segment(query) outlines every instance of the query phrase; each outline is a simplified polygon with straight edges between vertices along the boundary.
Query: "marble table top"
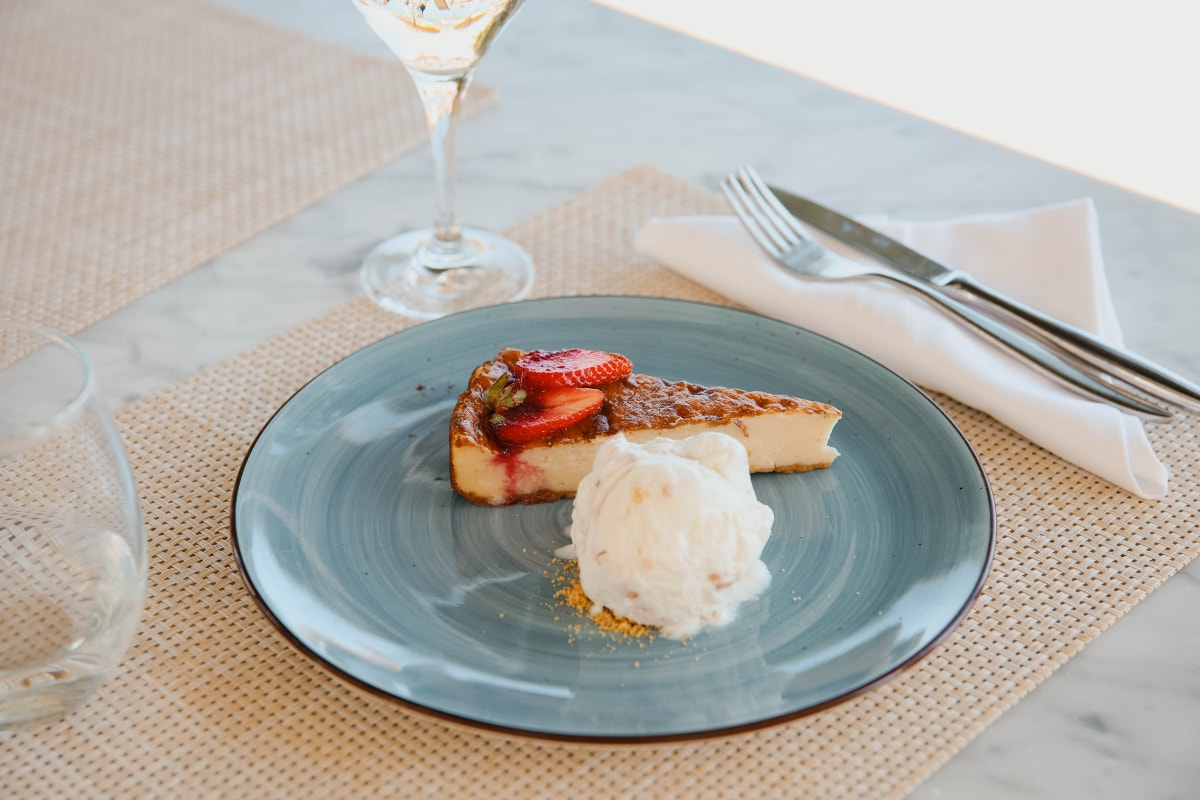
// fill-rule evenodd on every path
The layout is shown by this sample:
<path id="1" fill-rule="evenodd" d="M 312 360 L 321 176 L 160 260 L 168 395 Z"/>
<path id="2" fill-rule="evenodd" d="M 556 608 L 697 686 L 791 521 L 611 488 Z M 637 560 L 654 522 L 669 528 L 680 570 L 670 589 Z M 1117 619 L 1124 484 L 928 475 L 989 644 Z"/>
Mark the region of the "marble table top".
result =
<path id="1" fill-rule="evenodd" d="M 465 223 L 499 229 L 553 206 L 638 163 L 649 163 L 710 190 L 733 167 L 751 161 L 768 177 L 852 213 L 879 212 L 916 219 L 1008 210 L 1090 195 L 1098 207 L 1106 266 L 1129 347 L 1188 377 L 1200 379 L 1200 318 L 1191 305 L 1200 295 L 1200 216 L 1048 164 L 581 0 L 531 0 L 481 65 L 477 79 L 502 89 L 497 106 L 462 125 L 459 141 L 460 210 Z M 1158 590 L 962 750 L 912 794 L 912 798 L 1053 798 L 1057 800 L 1195 797 L 1200 790 L 1200 615 L 1200 568 L 1197 561 Z M 94 357 L 106 400 L 114 409 L 259 343 L 360 295 L 357 268 L 365 252 L 387 236 L 429 222 L 432 167 L 427 148 L 420 148 L 81 332 L 78 337 Z M 210 0 L 220 5 L 361 51 L 389 55 L 346 0 Z"/>
<path id="2" fill-rule="evenodd" d="M 1177 0 L 1142 0 L 1135 20 L 1123 3 L 1090 3 L 1084 13 L 1074 0 L 1007 0 L 1002 7 L 956 0 L 859 0 L 853 3 L 808 3 L 785 0 L 741 0 L 736 6 L 716 0 L 598 0 L 609 6 L 834 86 L 1196 212 L 1200 212 L 1200 160 L 1193 155 L 1200 134 L 1200 116 L 1185 98 L 1190 80 L 1200 73 L 1200 50 L 1194 46 L 1194 26 L 1186 24 L 1190 8 Z"/>

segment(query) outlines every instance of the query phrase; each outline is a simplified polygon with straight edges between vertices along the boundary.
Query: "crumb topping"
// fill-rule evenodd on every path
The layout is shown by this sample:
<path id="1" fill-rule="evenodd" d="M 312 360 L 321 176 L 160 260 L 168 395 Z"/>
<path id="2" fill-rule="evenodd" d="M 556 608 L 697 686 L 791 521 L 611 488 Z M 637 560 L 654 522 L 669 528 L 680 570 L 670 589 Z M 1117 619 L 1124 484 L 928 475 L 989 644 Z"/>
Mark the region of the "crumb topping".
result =
<path id="1" fill-rule="evenodd" d="M 614 614 L 609 608 L 603 606 L 597 613 L 592 613 L 594 604 L 587 596 L 578 577 L 563 577 L 563 581 L 566 585 L 555 593 L 555 597 L 562 598 L 565 603 L 581 615 L 586 616 L 602 630 L 616 635 L 637 638 L 653 638 L 659 630 L 655 627 L 639 623 L 625 617 Z M 578 561 L 572 560 L 564 564 L 564 570 L 568 573 L 578 573 Z"/>

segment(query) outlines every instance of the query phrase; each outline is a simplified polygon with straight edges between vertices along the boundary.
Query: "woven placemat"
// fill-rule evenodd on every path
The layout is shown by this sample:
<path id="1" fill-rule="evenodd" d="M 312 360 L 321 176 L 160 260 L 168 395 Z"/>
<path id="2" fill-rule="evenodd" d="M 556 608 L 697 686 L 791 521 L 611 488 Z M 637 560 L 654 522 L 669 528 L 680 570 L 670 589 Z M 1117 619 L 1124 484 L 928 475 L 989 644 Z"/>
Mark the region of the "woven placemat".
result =
<path id="1" fill-rule="evenodd" d="M 193 0 L 106 0 L 97 4 L 70 0 L 5 0 L 0 3 L 0 315 L 38 322 L 72 333 L 158 287 L 418 145 L 426 138 L 426 125 L 416 90 L 399 63 L 368 57 Z M 477 86 L 468 97 L 468 110 L 494 101 L 495 91 Z"/>
<path id="2" fill-rule="evenodd" d="M 573 746 L 497 737 L 428 720 L 344 684 L 294 650 L 259 612 L 237 574 L 228 530 L 231 495 L 239 465 L 260 427 L 295 390 L 332 362 L 406 325 L 362 299 L 125 408 L 119 416 L 147 509 L 151 560 L 147 616 L 120 673 L 85 707 L 55 727 L 3 741 L 2 796 L 167 796 L 517 798 L 718 798 L 899 798 L 1200 550 L 1200 482 L 1194 456 L 1199 425 L 1193 416 L 1153 430 L 1155 446 L 1174 472 L 1173 492 L 1165 501 L 1145 502 L 1071 466 L 981 414 L 947 398 L 938 398 L 976 447 L 994 485 L 1001 531 L 994 569 L 973 612 L 929 658 L 880 688 L 812 717 L 734 738 L 675 745 L 617 748 Z M 719 303 L 714 294 L 636 256 L 631 237 L 651 215 L 713 212 L 723 206 L 716 197 L 649 168 L 637 168 L 511 230 L 539 264 L 538 294 L 647 293 Z"/>

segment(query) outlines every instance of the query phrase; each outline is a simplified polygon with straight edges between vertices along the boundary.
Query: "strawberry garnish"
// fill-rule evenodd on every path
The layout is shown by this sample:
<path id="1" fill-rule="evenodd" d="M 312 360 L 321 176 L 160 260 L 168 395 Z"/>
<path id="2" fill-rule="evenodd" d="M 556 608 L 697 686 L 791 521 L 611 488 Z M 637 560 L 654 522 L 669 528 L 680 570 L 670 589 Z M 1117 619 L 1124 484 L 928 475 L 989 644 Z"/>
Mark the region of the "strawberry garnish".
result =
<path id="1" fill-rule="evenodd" d="M 555 351 L 535 350 L 523 353 L 513 365 L 522 386 L 541 388 L 560 387 L 600 386 L 629 375 L 632 371 L 632 363 L 623 355 L 594 350 L 571 349 Z"/>
<path id="2" fill-rule="evenodd" d="M 509 382 L 509 376 L 507 372 L 500 375 L 489 388 L 485 396 L 485 401 L 489 409 L 495 412 L 502 412 L 523 403 L 528 393 L 523 389 L 517 388 Z"/>
<path id="3" fill-rule="evenodd" d="M 497 439 L 504 444 L 522 444 L 547 438 L 594 414 L 601 406 L 604 400 L 604 393 L 597 389 L 573 387 L 547 389 L 528 394 L 522 402 L 502 410 L 498 409 L 491 419 L 493 430 Z"/>

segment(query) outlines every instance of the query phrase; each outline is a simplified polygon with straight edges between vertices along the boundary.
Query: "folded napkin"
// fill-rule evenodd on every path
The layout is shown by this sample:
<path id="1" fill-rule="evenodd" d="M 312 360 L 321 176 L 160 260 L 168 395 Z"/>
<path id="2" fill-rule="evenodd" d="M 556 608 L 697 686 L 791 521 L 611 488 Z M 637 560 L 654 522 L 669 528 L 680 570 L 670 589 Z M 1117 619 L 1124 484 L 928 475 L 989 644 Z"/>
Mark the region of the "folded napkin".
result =
<path id="1" fill-rule="evenodd" d="M 1169 473 L 1155 456 L 1140 419 L 1071 392 L 998 345 L 940 311 L 913 292 L 879 279 L 834 282 L 800 278 L 772 261 L 747 234 L 735 217 L 654 218 L 637 236 L 637 251 L 753 310 L 821 333 L 867 354 L 922 387 L 944 393 L 981 410 L 1063 458 L 1146 499 L 1164 497 Z M 906 223 L 864 218 L 863 222 L 922 252 L 967 272 L 1005 294 L 1119 345 L 1122 339 L 1103 268 L 1095 209 L 1091 200 L 1080 200 L 1017 213 L 940 222 Z M 836 252 L 870 264 L 869 258 L 813 230 L 814 237 Z"/>

